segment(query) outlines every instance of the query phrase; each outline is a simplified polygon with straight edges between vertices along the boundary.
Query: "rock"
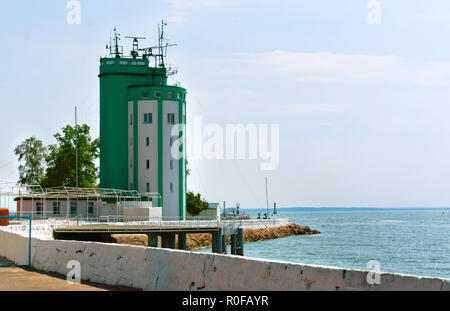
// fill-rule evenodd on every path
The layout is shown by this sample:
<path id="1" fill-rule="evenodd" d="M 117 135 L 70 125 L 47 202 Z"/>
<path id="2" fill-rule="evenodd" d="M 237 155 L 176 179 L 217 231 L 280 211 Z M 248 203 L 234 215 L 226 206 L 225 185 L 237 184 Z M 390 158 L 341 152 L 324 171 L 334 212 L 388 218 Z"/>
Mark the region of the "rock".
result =
<path id="1" fill-rule="evenodd" d="M 297 235 L 307 235 L 320 234 L 321 232 L 312 229 L 308 226 L 304 227 L 296 224 L 291 223 L 285 226 L 270 228 L 246 229 L 244 231 L 244 242 L 252 242 L 275 239 Z M 211 234 L 205 233 L 197 233 L 193 234 L 187 234 L 187 239 L 186 244 L 188 250 L 210 247 L 212 243 L 212 238 Z M 148 239 L 147 235 L 112 235 L 112 238 L 115 239 L 116 243 L 122 244 L 141 245 L 148 245 Z M 227 243 L 230 244 L 230 236 L 227 236 Z"/>

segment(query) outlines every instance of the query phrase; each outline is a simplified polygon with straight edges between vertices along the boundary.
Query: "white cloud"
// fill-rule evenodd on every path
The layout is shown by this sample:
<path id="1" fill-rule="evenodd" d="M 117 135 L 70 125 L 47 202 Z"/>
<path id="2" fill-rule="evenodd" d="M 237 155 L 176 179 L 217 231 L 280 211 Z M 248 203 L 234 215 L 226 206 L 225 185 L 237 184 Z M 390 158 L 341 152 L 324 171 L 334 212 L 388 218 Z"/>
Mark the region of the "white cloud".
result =
<path id="1" fill-rule="evenodd" d="M 173 8 L 178 9 L 193 9 L 210 8 L 214 8 L 221 7 L 237 3 L 240 2 L 237 0 L 168 0 L 168 2 Z"/>
<path id="2" fill-rule="evenodd" d="M 268 105 L 267 108 L 271 110 L 286 114 L 298 113 L 315 112 L 335 112 L 343 109 L 344 107 L 340 105 L 330 104 L 277 104 L 273 105 Z"/>
<path id="3" fill-rule="evenodd" d="M 320 121 L 319 126 L 326 127 L 333 127 L 334 125 L 334 124 L 327 122 L 321 122 Z"/>
<path id="4" fill-rule="evenodd" d="M 340 81 L 339 79 L 330 77 L 318 76 L 305 76 L 297 78 L 299 79 L 296 80 L 301 83 L 307 83 L 324 84 L 335 83 Z"/>
<path id="5" fill-rule="evenodd" d="M 404 81 L 423 85 L 444 84 L 450 82 L 450 62 L 428 62 L 420 63 L 411 61 L 397 56 L 391 55 L 384 56 L 360 54 L 344 54 L 324 52 L 312 53 L 304 53 L 276 50 L 275 51 L 259 53 L 235 53 L 236 61 L 261 65 L 268 67 L 275 72 L 290 73 L 299 74 L 298 81 L 309 83 L 335 83 L 345 79 L 390 80 Z"/>
<path id="6" fill-rule="evenodd" d="M 166 18 L 166 21 L 170 23 L 184 23 L 186 21 L 184 17 L 182 16 L 171 16 Z"/>
<path id="7" fill-rule="evenodd" d="M 253 95 L 254 93 L 254 91 L 249 89 L 240 88 L 236 87 L 232 88 L 225 88 L 226 93 L 227 92 L 236 94 L 241 95 Z"/>
<path id="8" fill-rule="evenodd" d="M 239 70 L 229 69 L 225 69 L 220 71 L 223 72 L 221 73 L 234 75 L 241 76 L 247 76 L 251 73 L 245 71 Z"/>

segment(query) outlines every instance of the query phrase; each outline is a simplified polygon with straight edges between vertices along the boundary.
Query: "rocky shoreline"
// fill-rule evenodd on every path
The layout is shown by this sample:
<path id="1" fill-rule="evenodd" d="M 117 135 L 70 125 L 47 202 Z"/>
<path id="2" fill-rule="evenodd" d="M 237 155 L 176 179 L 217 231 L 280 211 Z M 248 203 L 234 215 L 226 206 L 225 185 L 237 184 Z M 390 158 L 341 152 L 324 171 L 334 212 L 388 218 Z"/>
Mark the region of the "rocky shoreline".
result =
<path id="1" fill-rule="evenodd" d="M 306 227 L 291 223 L 284 226 L 268 228 L 248 229 L 244 229 L 244 242 L 253 242 L 276 239 L 286 237 L 298 235 L 309 235 L 318 234 L 322 233 L 307 226 Z M 209 247 L 211 247 L 212 241 L 211 234 L 201 233 L 187 234 L 187 249 L 192 250 Z M 113 239 L 115 243 L 122 244 L 141 245 L 146 246 L 148 245 L 148 239 L 147 235 L 111 235 L 112 241 Z M 228 235 L 227 239 L 227 243 L 230 244 L 230 239 Z"/>

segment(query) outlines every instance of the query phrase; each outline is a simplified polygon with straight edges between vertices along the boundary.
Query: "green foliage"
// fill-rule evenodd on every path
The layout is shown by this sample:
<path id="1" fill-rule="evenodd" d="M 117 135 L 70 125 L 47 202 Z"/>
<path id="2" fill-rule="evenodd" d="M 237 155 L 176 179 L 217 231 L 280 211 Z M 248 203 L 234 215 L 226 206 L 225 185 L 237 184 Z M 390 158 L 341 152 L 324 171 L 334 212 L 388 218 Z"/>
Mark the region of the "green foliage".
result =
<path id="1" fill-rule="evenodd" d="M 36 185 L 40 184 L 44 176 L 44 162 L 47 152 L 47 150 L 40 139 L 39 141 L 34 135 L 24 141 L 14 149 L 14 153 L 18 156 L 18 159 L 20 164 L 18 168 L 19 172 L 19 183 L 32 185 Z"/>
<path id="2" fill-rule="evenodd" d="M 192 216 L 197 216 L 203 210 L 207 209 L 209 206 L 208 202 L 202 199 L 200 193 L 196 194 L 190 191 L 188 191 L 186 195 L 187 208 L 187 212 Z"/>
<path id="3" fill-rule="evenodd" d="M 78 140 L 78 187 L 85 188 L 96 187 L 96 183 L 98 176 L 98 169 L 95 165 L 94 161 L 99 157 L 99 139 L 92 140 L 90 136 L 90 127 L 84 123 L 82 126 L 73 127 L 68 125 L 62 129 L 62 134 L 58 133 L 54 135 L 58 143 L 49 146 L 49 153 L 46 158 L 47 166 L 46 174 L 42 182 L 43 188 L 52 187 L 63 186 L 76 187 L 76 146 Z"/>

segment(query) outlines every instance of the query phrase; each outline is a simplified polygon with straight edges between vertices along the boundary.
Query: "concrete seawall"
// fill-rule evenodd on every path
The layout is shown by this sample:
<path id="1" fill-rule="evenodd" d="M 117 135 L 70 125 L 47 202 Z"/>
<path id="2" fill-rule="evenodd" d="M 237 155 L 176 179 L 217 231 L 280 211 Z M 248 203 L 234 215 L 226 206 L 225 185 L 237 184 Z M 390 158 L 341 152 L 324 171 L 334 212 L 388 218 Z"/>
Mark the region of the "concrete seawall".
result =
<path id="1" fill-rule="evenodd" d="M 64 241 L 33 239 L 32 266 L 38 270 L 65 274 L 70 270 L 65 267 L 70 260 L 78 260 L 81 265 L 81 279 L 113 286 L 125 286 L 147 290 L 178 290 L 182 291 L 193 290 L 224 290 L 228 291 L 241 290 L 295 290 L 415 290 L 450 291 L 450 279 L 431 278 L 381 272 L 381 285 L 368 285 L 367 280 L 368 271 L 344 269 L 331 267 L 300 264 L 243 257 L 200 253 L 126 245 L 107 244 L 94 242 Z M 28 248 L 21 247 L 29 241 L 26 237 L 0 230 L 0 255 L 21 264 L 26 264 Z"/>

